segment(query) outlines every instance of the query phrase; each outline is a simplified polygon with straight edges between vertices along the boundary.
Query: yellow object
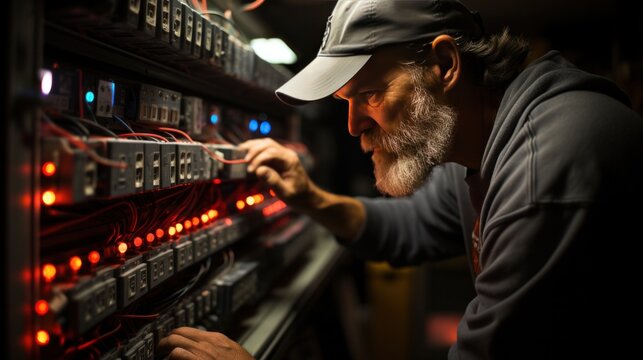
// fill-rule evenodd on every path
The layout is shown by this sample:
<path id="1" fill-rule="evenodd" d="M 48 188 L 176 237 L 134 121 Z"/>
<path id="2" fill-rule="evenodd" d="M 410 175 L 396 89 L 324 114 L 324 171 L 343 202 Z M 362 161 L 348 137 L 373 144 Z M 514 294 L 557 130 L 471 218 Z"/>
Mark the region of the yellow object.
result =
<path id="1" fill-rule="evenodd" d="M 417 310 L 423 298 L 423 289 L 421 279 L 422 268 L 393 268 L 387 263 L 367 263 L 367 286 L 370 309 L 369 323 L 370 353 L 373 360 L 386 359 L 408 359 L 412 357 L 417 321 L 422 321 L 423 312 Z"/>

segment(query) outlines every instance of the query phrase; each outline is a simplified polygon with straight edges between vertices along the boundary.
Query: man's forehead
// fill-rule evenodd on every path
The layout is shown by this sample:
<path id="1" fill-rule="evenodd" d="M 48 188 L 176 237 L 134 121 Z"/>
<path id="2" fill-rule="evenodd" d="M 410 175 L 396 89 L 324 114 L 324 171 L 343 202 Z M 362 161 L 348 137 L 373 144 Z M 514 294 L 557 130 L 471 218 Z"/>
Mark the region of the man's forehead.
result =
<path id="1" fill-rule="evenodd" d="M 399 48 L 386 48 L 376 51 L 362 69 L 341 88 L 333 94 L 336 97 L 344 97 L 351 96 L 361 87 L 381 82 L 387 72 L 401 66 L 400 59 L 402 53 Z"/>

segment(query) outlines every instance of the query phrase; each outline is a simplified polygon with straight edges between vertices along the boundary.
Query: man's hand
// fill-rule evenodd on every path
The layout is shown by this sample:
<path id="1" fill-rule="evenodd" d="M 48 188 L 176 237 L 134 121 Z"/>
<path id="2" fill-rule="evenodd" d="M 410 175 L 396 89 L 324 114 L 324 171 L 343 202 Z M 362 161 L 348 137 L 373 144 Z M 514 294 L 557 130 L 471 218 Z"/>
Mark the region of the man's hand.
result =
<path id="1" fill-rule="evenodd" d="M 264 181 L 274 190 L 277 195 L 289 205 L 302 210 L 310 207 L 314 189 L 314 185 L 302 165 L 297 155 L 294 151 L 283 146 L 270 138 L 264 138 L 247 141 L 239 145 L 240 149 L 247 150 L 247 154 L 245 158 L 248 162 L 248 172 L 253 173 L 260 179 Z"/>
<path id="2" fill-rule="evenodd" d="M 310 178 L 301 164 L 297 155 L 293 150 L 287 148 L 268 138 L 246 141 L 238 146 L 242 149 L 247 150 L 248 172 L 255 173 L 258 178 L 264 181 L 273 189 L 280 199 L 284 200 L 288 205 L 310 217 L 327 228 L 336 235 L 347 240 L 355 239 L 360 233 L 366 218 L 366 212 L 363 204 L 359 200 L 346 196 L 334 194 L 319 188 Z"/>
<path id="3" fill-rule="evenodd" d="M 162 355 L 168 354 L 170 359 L 215 359 L 250 360 L 254 359 L 250 354 L 237 343 L 231 340 L 222 333 L 214 332 L 209 332 L 189 327 L 182 327 L 173 330 L 168 336 L 160 340 L 158 345 L 157 352 Z"/>

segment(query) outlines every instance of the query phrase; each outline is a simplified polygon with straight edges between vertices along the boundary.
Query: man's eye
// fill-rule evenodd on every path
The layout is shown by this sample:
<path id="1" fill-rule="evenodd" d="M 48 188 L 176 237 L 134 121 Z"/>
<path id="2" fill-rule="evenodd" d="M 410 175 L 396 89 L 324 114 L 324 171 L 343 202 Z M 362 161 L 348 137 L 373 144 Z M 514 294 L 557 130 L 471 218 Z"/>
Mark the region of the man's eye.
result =
<path id="1" fill-rule="evenodd" d="M 380 90 L 369 90 L 371 91 L 366 91 L 361 93 L 361 94 L 363 98 L 366 103 L 371 106 L 376 106 L 380 104 L 383 98 L 383 96 L 384 92 Z"/>

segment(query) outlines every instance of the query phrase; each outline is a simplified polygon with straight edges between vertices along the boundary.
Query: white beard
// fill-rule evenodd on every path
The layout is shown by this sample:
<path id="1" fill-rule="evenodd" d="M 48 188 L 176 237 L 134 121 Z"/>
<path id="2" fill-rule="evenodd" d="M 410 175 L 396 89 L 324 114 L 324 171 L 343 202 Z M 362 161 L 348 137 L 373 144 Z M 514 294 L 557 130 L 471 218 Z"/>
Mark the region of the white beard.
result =
<path id="1" fill-rule="evenodd" d="M 367 137 L 372 147 L 379 149 L 373 160 L 376 186 L 380 192 L 397 197 L 410 195 L 421 186 L 431 171 L 433 167 L 443 162 L 448 150 L 451 145 L 457 119 L 457 115 L 454 109 L 447 105 L 438 104 L 433 96 L 427 91 L 421 67 L 411 65 L 409 69 L 414 87 L 408 116 L 390 133 L 383 133 L 380 127 L 376 127 L 366 131 L 362 136 Z"/>

